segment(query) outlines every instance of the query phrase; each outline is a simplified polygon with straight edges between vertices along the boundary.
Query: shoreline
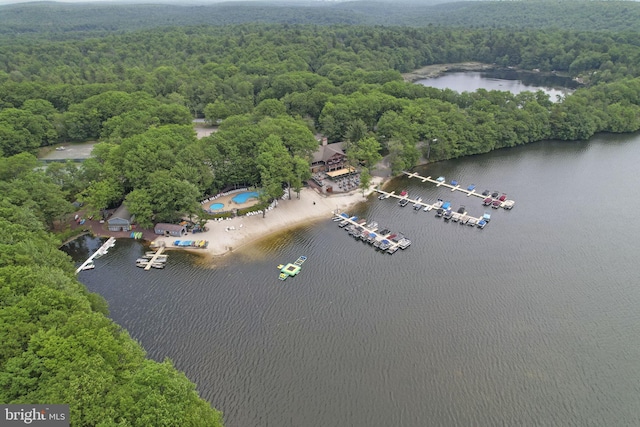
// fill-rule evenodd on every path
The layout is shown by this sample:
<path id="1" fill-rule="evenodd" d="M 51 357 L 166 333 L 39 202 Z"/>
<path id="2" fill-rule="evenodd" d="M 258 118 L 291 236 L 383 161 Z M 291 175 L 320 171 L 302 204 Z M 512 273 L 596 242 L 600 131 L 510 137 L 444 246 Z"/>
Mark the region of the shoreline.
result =
<path id="1" fill-rule="evenodd" d="M 464 62 L 462 63 L 438 64 L 427 66 L 402 74 L 403 79 L 407 82 L 415 82 L 419 80 L 432 78 L 442 76 L 445 72 L 456 71 L 485 71 L 500 68 L 494 64 L 489 64 L 477 62 Z"/>
<path id="2" fill-rule="evenodd" d="M 278 206 L 267 212 L 264 218 L 260 215 L 236 217 L 228 220 L 218 221 L 211 220 L 206 223 L 207 231 L 194 234 L 189 234 L 180 238 L 172 236 L 171 237 L 159 236 L 152 242 L 156 244 L 163 242 L 167 250 L 185 250 L 191 253 L 217 258 L 233 253 L 257 241 L 279 232 L 284 232 L 308 223 L 324 219 L 330 219 L 336 211 L 343 212 L 366 200 L 368 195 L 375 191 L 376 186 L 384 184 L 385 180 L 380 177 L 373 177 L 370 187 L 362 195 L 362 190 L 358 189 L 348 193 L 341 194 L 325 195 L 312 188 L 303 188 L 298 199 L 292 191 L 292 199 L 278 200 Z M 174 240 L 208 240 L 208 247 L 203 249 L 189 248 L 179 248 L 172 245 Z"/>

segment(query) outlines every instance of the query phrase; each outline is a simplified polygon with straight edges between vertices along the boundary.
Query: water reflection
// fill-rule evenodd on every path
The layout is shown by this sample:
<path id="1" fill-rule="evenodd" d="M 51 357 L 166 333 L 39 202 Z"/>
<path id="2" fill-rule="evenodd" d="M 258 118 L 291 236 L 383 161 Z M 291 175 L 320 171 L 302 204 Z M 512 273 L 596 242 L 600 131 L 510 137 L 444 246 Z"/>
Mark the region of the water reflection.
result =
<path id="1" fill-rule="evenodd" d="M 478 72 L 458 72 L 446 73 L 441 76 L 428 79 L 419 80 L 415 83 L 439 89 L 450 89 L 460 93 L 465 92 L 473 92 L 479 89 L 506 91 L 516 94 L 525 91 L 535 92 L 540 90 L 549 95 L 550 100 L 555 102 L 559 97 L 563 97 L 573 92 L 579 85 L 567 77 L 563 77 L 551 74 L 517 72 L 512 70 L 502 70 L 500 71 Z"/>

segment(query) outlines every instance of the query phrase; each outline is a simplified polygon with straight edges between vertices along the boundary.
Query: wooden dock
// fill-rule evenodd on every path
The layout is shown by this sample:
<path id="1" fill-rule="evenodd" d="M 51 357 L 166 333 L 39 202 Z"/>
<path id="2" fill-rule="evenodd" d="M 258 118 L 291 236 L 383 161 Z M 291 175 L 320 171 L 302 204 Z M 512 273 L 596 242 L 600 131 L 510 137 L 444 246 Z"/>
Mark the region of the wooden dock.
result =
<path id="1" fill-rule="evenodd" d="M 144 268 L 145 272 L 151 269 L 153 264 L 157 261 L 158 257 L 161 255 L 165 248 L 164 246 L 160 246 Z"/>
<path id="2" fill-rule="evenodd" d="M 88 265 L 93 262 L 94 259 L 101 256 L 106 254 L 111 247 L 115 246 L 116 239 L 114 237 L 110 237 L 102 246 L 85 261 L 80 265 L 75 272 L 77 275 L 81 271 Z"/>
<path id="3" fill-rule="evenodd" d="M 429 211 L 440 208 L 443 205 L 439 201 L 432 204 L 422 201 L 411 199 L 407 197 L 400 196 L 390 193 L 388 193 L 382 190 L 376 189 L 377 192 L 385 195 L 389 195 L 389 197 L 394 197 L 401 200 L 406 199 L 411 203 L 418 205 L 420 205 L 422 210 Z M 475 223 L 479 222 L 483 217 L 476 217 L 470 216 L 466 211 L 461 214 L 457 212 L 453 214 L 456 218 L 456 222 L 462 215 L 466 220 L 470 219 L 475 220 Z"/>
<path id="4" fill-rule="evenodd" d="M 362 224 L 356 220 L 352 220 L 351 217 L 347 218 L 340 215 L 336 215 L 336 217 L 341 219 L 352 225 L 360 230 L 358 234 L 354 235 L 357 239 L 361 234 L 365 232 L 368 234 L 374 233 L 376 236 L 375 240 L 371 242 L 367 241 L 367 243 L 381 242 L 386 239 L 389 243 L 389 247 L 383 250 L 391 254 L 397 251 L 397 249 L 402 249 L 408 247 L 411 243 L 411 241 L 407 239 L 403 239 L 409 243 L 405 246 L 401 241 L 393 241 L 388 238 L 396 233 L 389 232 L 389 233 L 383 236 L 377 233 L 378 227 L 371 228 L 367 228 L 366 223 Z M 391 193 L 387 193 L 383 193 L 390 196 L 393 195 L 393 197 L 404 198 Z"/>
<path id="5" fill-rule="evenodd" d="M 445 187 L 451 189 L 452 192 L 457 191 L 464 193 L 468 196 L 474 196 L 485 200 L 488 196 L 475 192 L 475 188 L 470 190 L 460 187 L 460 185 L 455 185 L 434 179 L 431 178 L 431 176 L 426 177 L 422 176 L 417 173 L 413 173 L 405 171 L 402 172 L 410 178 L 416 178 L 424 182 L 430 182 L 435 184 L 439 187 Z M 515 201 L 511 200 L 505 200 L 501 202 L 500 207 L 509 210 L 515 205 Z"/>

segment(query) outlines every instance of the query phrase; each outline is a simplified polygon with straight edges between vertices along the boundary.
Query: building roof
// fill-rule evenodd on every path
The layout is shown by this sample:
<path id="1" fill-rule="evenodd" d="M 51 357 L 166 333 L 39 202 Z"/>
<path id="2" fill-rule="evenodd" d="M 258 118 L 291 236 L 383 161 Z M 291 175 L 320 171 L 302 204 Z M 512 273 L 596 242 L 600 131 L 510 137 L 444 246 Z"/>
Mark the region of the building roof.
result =
<path id="1" fill-rule="evenodd" d="M 319 146 L 317 151 L 313 153 L 312 163 L 316 163 L 322 161 L 326 162 L 329 159 L 336 154 L 344 155 L 343 146 L 344 142 L 338 142 Z"/>
<path id="2" fill-rule="evenodd" d="M 113 214 L 107 221 L 109 223 L 114 220 L 120 219 L 121 220 L 129 221 L 133 218 L 124 204 L 123 203 L 120 207 L 115 210 Z"/>
<path id="3" fill-rule="evenodd" d="M 356 169 L 352 167 L 347 167 L 349 168 L 344 168 L 334 171 L 326 172 L 326 176 L 327 175 L 332 178 L 341 177 L 341 176 L 353 173 L 357 170 Z"/>
<path id="4" fill-rule="evenodd" d="M 162 223 L 158 223 L 154 225 L 154 230 L 160 230 L 172 232 L 180 232 L 186 229 L 186 226 L 177 224 Z"/>

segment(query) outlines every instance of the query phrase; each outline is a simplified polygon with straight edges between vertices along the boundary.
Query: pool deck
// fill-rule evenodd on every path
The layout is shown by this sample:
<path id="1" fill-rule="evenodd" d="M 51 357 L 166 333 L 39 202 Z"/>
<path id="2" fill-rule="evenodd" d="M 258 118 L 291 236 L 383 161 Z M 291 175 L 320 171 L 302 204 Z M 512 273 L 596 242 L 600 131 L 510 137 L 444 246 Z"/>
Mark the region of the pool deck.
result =
<path id="1" fill-rule="evenodd" d="M 216 199 L 205 202 L 201 204 L 204 210 L 209 211 L 211 205 L 216 203 L 220 203 L 224 204 L 224 208 L 220 210 L 210 212 L 214 214 L 218 212 L 223 212 L 230 211 L 234 209 L 240 209 L 250 207 L 260 202 L 257 198 L 250 198 L 244 203 L 236 203 L 231 199 L 241 193 L 234 193 L 224 196 L 222 196 Z"/>

